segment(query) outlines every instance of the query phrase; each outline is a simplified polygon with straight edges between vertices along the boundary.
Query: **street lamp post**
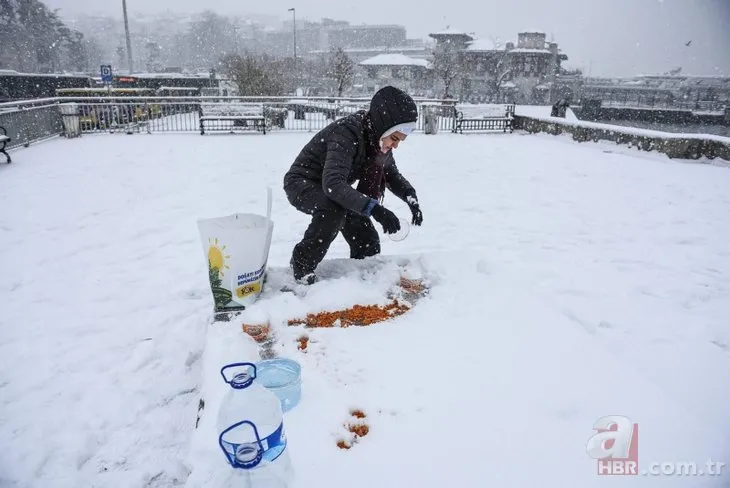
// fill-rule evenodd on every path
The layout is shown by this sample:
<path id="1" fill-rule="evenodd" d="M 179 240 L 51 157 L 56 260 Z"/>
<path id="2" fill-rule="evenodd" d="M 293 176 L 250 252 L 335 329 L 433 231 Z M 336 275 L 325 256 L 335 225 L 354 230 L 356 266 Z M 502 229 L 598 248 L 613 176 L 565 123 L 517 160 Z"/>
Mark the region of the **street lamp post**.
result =
<path id="1" fill-rule="evenodd" d="M 131 41 L 130 37 L 128 20 L 126 0 L 122 0 L 123 12 L 125 28 L 126 41 L 128 61 L 129 71 L 129 75 L 133 74 L 133 66 L 131 46 Z"/>
<path id="2" fill-rule="evenodd" d="M 297 58 L 296 47 L 297 46 L 296 41 L 296 13 L 295 8 L 291 8 L 287 10 L 293 12 L 293 31 L 294 45 L 293 43 L 294 51 L 294 59 L 295 69 L 296 67 L 296 62 Z"/>

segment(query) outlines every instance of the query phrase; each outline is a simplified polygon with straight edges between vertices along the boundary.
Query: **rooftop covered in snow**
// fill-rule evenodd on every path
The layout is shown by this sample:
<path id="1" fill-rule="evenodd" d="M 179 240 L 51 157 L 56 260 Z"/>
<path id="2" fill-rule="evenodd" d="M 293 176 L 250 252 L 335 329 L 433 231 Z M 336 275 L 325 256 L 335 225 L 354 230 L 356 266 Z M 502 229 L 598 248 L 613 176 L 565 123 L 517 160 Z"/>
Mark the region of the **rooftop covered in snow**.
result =
<path id="1" fill-rule="evenodd" d="M 478 38 L 468 43 L 467 51 L 480 52 L 486 52 L 500 50 L 504 50 L 498 48 L 492 40 L 485 38 Z"/>
<path id="2" fill-rule="evenodd" d="M 361 61 L 359 64 L 365 66 L 414 66 L 429 67 L 429 60 L 414 58 L 398 53 L 384 53 Z"/>
<path id="3" fill-rule="evenodd" d="M 15 70 L 5 69 L 0 69 L 0 76 L 15 76 L 38 77 L 49 77 L 56 78 L 69 77 L 67 78 L 76 77 L 84 77 L 89 76 L 85 73 L 39 73 L 19 72 Z"/>
<path id="4" fill-rule="evenodd" d="M 344 53 L 400 53 L 407 52 L 420 53 L 428 51 L 429 46 L 425 45 L 420 46 L 418 45 L 408 45 L 404 46 L 387 46 L 365 47 L 351 47 L 343 48 Z M 311 54 L 328 54 L 332 51 L 323 49 L 307 51 Z"/>
<path id="5" fill-rule="evenodd" d="M 508 51 L 514 53 L 537 54 L 553 54 L 551 53 L 553 52 L 548 49 L 542 48 L 514 48 Z"/>
<path id="6" fill-rule="evenodd" d="M 428 34 L 429 36 L 436 39 L 441 38 L 455 37 L 467 40 L 471 40 L 474 38 L 473 35 L 456 29 L 448 28 L 438 32 Z"/>

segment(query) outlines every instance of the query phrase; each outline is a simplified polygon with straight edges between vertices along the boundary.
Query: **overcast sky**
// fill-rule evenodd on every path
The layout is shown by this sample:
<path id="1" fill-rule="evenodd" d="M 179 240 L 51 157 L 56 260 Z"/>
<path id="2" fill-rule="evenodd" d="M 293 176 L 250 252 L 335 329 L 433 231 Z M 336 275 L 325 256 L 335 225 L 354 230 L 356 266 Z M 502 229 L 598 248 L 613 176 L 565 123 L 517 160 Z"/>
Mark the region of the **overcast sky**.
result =
<path id="1" fill-rule="evenodd" d="M 540 30 L 551 36 L 569 58 L 565 66 L 581 68 L 595 76 L 628 76 L 644 73 L 660 73 L 681 65 L 684 73 L 693 74 L 730 76 L 730 0 L 384 0 L 313 0 L 306 2 L 291 0 L 204 0 L 127 0 L 130 16 L 136 12 L 153 13 L 168 9 L 189 13 L 200 12 L 204 7 L 222 14 L 244 15 L 248 13 L 278 15 L 282 20 L 291 18 L 290 7 L 296 7 L 297 19 L 318 20 L 325 17 L 357 23 L 377 23 L 398 24 L 406 26 L 408 37 L 422 38 L 447 26 L 489 38 L 496 36 L 506 41 L 515 41 L 519 30 Z M 60 8 L 62 16 L 68 18 L 80 12 L 109 14 L 121 17 L 121 0 L 44 0 L 52 8 Z"/>

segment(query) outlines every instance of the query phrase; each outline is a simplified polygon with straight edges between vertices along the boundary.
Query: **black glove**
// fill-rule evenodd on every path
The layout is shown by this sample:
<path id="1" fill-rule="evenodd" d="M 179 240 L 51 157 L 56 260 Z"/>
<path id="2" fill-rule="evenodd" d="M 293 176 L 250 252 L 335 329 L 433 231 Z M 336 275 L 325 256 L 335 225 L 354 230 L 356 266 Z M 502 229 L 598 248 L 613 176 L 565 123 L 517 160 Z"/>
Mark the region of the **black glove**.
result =
<path id="1" fill-rule="evenodd" d="M 374 219 L 380 223 L 383 227 L 384 232 L 387 234 L 391 234 L 400 230 L 400 223 L 398 217 L 393 212 L 378 204 L 373 209 L 371 213 Z"/>
<path id="2" fill-rule="evenodd" d="M 422 224 L 423 218 L 422 212 L 419 205 L 415 192 L 409 192 L 406 197 L 406 202 L 411 210 L 412 216 L 412 224 L 419 226 Z"/>

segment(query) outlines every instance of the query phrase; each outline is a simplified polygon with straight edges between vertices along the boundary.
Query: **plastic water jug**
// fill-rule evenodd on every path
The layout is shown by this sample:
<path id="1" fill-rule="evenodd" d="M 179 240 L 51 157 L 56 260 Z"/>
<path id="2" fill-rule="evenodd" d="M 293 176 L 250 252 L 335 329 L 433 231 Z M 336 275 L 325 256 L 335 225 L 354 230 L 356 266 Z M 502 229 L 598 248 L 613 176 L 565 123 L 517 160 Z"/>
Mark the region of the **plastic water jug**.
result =
<path id="1" fill-rule="evenodd" d="M 232 388 L 223 400 L 218 413 L 217 424 L 219 435 L 219 444 L 231 466 L 243 470 L 242 476 L 249 481 L 249 486 L 287 488 L 293 474 L 291 465 L 286 448 L 287 443 L 283 422 L 283 413 L 279 399 L 256 381 L 256 365 L 252 363 L 232 363 L 221 368 L 221 376 Z"/>

